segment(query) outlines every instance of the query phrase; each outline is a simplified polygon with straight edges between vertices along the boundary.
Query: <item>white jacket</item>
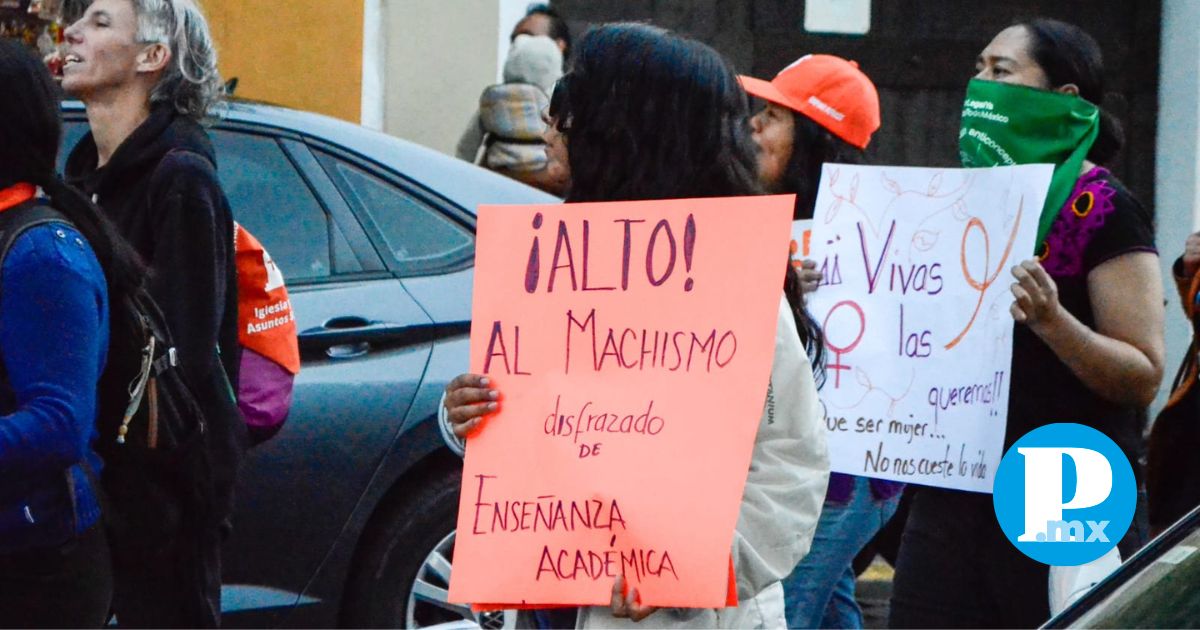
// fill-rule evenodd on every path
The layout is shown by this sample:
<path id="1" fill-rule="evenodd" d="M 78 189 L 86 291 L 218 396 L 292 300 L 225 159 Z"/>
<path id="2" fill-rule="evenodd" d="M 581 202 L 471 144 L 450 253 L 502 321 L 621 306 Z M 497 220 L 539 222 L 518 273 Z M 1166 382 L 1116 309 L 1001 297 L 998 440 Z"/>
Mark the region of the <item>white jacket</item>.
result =
<path id="1" fill-rule="evenodd" d="M 809 359 L 799 339 L 793 315 L 785 298 L 781 300 L 778 314 L 775 349 L 767 397 L 756 438 L 732 547 L 739 602 L 738 608 L 710 609 L 661 609 L 638 624 L 612 617 L 609 607 L 581 608 L 577 628 L 785 628 L 781 579 L 787 576 L 808 552 L 814 536 L 829 477 L 829 464 L 822 413 Z"/>

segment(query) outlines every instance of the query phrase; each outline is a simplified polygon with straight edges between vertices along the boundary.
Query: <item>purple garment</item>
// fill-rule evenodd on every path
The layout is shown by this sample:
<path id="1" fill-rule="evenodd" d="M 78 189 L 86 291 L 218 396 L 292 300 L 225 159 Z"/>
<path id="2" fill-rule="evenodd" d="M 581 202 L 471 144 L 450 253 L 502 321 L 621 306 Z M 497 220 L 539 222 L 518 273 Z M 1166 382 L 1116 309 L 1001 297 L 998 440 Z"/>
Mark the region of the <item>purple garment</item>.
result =
<path id="1" fill-rule="evenodd" d="M 243 346 L 240 367 L 240 376 L 237 398 L 239 408 L 243 414 L 252 442 L 258 444 L 274 436 L 284 424 L 291 406 L 293 384 L 295 376 L 277 363 Z"/>
<path id="2" fill-rule="evenodd" d="M 1103 226 L 1115 209 L 1113 198 L 1116 192 L 1104 178 L 1109 172 L 1102 167 L 1096 166 L 1078 179 L 1068 201 L 1061 210 L 1046 239 L 1042 253 L 1042 265 L 1052 277 L 1078 276 L 1084 273 L 1084 253 L 1092 238 Z"/>
<path id="3" fill-rule="evenodd" d="M 833 472 L 830 477 L 825 501 L 836 505 L 844 505 L 849 503 L 852 499 L 855 486 L 855 476 Z M 905 483 L 871 478 L 869 484 L 873 498 L 878 501 L 883 501 L 891 498 L 901 493 L 905 487 Z"/>

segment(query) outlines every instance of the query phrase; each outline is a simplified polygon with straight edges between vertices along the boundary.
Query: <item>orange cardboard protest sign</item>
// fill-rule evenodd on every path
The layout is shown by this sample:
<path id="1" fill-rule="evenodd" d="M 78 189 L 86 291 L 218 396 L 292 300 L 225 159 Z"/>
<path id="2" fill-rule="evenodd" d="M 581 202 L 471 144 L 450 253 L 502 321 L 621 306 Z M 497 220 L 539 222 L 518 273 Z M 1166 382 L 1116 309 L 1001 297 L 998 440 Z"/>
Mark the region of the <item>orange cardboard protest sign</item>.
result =
<path id="1" fill-rule="evenodd" d="M 727 604 L 733 534 L 768 385 L 794 196 L 533 206 L 479 208 L 470 371 L 488 376 L 502 393 L 501 409 L 468 438 L 450 592 L 452 602 L 497 605 L 608 605 L 614 579 L 623 573 L 647 606 L 720 607 Z"/>

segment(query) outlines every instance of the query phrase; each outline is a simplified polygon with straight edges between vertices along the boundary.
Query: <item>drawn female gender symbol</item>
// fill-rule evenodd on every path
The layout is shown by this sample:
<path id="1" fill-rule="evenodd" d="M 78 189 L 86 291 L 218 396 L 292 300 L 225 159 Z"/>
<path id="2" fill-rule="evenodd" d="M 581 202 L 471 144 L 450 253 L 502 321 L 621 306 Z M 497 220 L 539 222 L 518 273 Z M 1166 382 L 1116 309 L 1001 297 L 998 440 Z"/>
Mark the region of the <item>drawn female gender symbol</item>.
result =
<path id="1" fill-rule="evenodd" d="M 851 300 L 845 300 L 834 305 L 827 314 L 822 326 L 826 336 L 825 344 L 835 355 L 833 363 L 829 364 L 827 368 L 833 369 L 835 376 L 835 389 L 840 387 L 840 373 L 844 370 L 849 370 L 850 366 L 842 363 L 842 355 L 853 351 L 861 341 L 865 333 L 865 315 L 861 307 Z M 839 348 L 831 342 L 829 336 L 829 322 L 833 314 L 843 306 L 851 307 L 857 314 L 860 328 L 854 340 L 847 345 Z"/>

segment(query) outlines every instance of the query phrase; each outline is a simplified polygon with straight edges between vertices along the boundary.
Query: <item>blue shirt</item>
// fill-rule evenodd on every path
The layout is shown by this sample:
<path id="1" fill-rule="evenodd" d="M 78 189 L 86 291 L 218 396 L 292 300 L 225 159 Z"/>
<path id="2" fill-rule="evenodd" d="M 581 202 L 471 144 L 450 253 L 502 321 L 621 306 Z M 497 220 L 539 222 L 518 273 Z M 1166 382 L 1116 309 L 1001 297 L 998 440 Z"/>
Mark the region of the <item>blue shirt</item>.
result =
<path id="1" fill-rule="evenodd" d="M 34 545 L 47 543 L 46 536 L 69 527 L 80 533 L 96 523 L 101 511 L 87 474 L 80 464 L 85 456 L 97 476 L 102 465 L 91 443 L 96 439 L 97 383 L 104 365 L 109 341 L 108 301 L 105 276 L 91 248 L 78 232 L 64 224 L 52 223 L 28 230 L 15 241 L 0 268 L 0 358 L 11 403 L 0 418 L 0 539 L 9 550 L 24 540 Z M 73 505 L 63 488 L 74 488 Z M 69 469 L 73 483 L 69 484 L 63 472 Z"/>

